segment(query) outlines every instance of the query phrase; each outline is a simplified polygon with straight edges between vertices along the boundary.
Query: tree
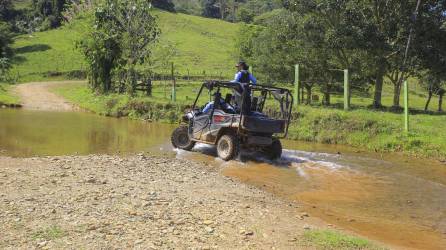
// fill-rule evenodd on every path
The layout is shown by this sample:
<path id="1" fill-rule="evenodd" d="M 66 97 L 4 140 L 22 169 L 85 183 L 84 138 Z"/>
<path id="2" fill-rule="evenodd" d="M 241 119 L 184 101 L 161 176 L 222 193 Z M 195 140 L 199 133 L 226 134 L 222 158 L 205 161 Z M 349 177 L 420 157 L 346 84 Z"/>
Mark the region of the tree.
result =
<path id="1" fill-rule="evenodd" d="M 88 36 L 91 38 L 80 41 L 79 46 L 86 58 L 90 67 L 89 72 L 90 80 L 92 87 L 105 93 L 111 91 L 113 86 L 112 79 L 114 75 L 125 84 L 125 88 L 129 94 L 134 94 L 138 78 L 137 66 L 143 64 L 151 56 L 152 46 L 158 39 L 160 32 L 156 19 L 151 13 L 151 3 L 145 0 L 106 0 L 103 5 L 97 8 L 95 14 L 95 22 L 92 30 Z"/>
<path id="2" fill-rule="evenodd" d="M 221 18 L 220 8 L 218 5 L 217 0 L 204 0 L 203 3 L 203 9 L 202 14 L 204 17 L 217 18 Z"/>
<path id="3" fill-rule="evenodd" d="M 363 51 L 363 62 L 369 69 L 365 70 L 364 78 L 369 78 L 375 84 L 374 107 L 382 106 L 381 100 L 384 78 L 387 77 L 394 84 L 394 106 L 398 106 L 402 80 L 412 75 L 419 69 L 418 59 L 424 56 L 421 51 L 413 48 L 426 46 L 427 40 L 422 36 L 427 31 L 434 37 L 441 37 L 442 42 L 446 42 L 446 37 L 439 27 L 445 20 L 445 1 L 438 1 L 430 0 L 424 1 L 420 9 L 420 17 L 417 23 L 411 22 L 411 17 L 415 8 L 417 0 L 360 1 L 346 0 L 342 1 L 334 0 L 310 0 L 306 1 L 288 0 L 285 5 L 289 10 L 312 19 L 318 20 L 324 24 L 324 32 L 329 35 L 325 38 L 336 50 L 337 56 L 346 66 L 354 65 L 346 58 L 345 50 Z M 414 46 L 410 52 L 407 65 L 403 65 L 407 39 L 411 27 L 414 27 L 416 35 L 413 41 Z M 436 24 L 430 26 L 427 24 Z"/>
<path id="4" fill-rule="evenodd" d="M 255 15 L 255 14 L 252 10 L 242 7 L 244 8 L 239 8 L 237 12 L 237 20 L 247 23 L 252 23 L 254 19 Z"/>
<path id="5" fill-rule="evenodd" d="M 175 12 L 175 4 L 170 0 L 152 0 L 152 5 L 156 8 L 162 9 L 171 12 Z"/>
<path id="6" fill-rule="evenodd" d="M 12 17 L 13 9 L 13 5 L 11 0 L 1 0 L 0 3 L 0 21 L 8 21 Z"/>
<path id="7" fill-rule="evenodd" d="M 131 1 L 119 1 L 116 11 L 111 13 L 113 16 L 115 25 L 122 35 L 120 42 L 123 53 L 122 55 L 126 62 L 123 68 L 126 75 L 127 83 L 127 90 L 130 94 L 134 94 L 135 89 L 137 82 L 137 77 L 136 66 L 144 63 L 147 58 L 151 56 L 152 49 L 153 49 L 152 45 L 158 40 L 160 33 L 157 23 L 156 18 L 151 14 L 150 7 L 146 0 L 135 0 Z"/>
<path id="8" fill-rule="evenodd" d="M 33 0 L 33 4 L 36 14 L 44 19 L 47 23 L 45 28 L 55 28 L 61 25 L 61 24 L 63 20 L 63 16 L 62 14 L 64 10 L 65 6 L 70 1 L 66 0 Z"/>
<path id="9" fill-rule="evenodd" d="M 241 57 L 249 59 L 255 66 L 256 70 L 268 81 L 283 81 L 291 83 L 294 81 L 294 66 L 297 62 L 304 67 L 301 71 L 301 78 L 304 82 L 303 86 L 307 89 L 308 102 L 311 98 L 311 91 L 314 86 L 319 86 L 324 95 L 323 104 L 330 105 L 330 95 L 334 90 L 334 83 L 342 81 L 343 75 L 339 70 L 350 69 L 354 74 L 352 80 L 355 88 L 363 88 L 364 79 L 360 78 L 364 74 L 361 60 L 362 56 L 361 51 L 340 46 L 344 42 L 335 40 L 327 29 L 324 21 L 314 16 L 304 16 L 295 12 L 281 11 L 271 18 L 264 29 L 260 31 L 256 28 L 250 31 L 245 28 L 241 28 L 239 45 Z"/>
<path id="10" fill-rule="evenodd" d="M 13 51 L 10 46 L 13 42 L 13 35 L 10 27 L 7 23 L 0 21 L 0 81 L 5 81 L 7 77 L 7 75 L 11 67 L 11 59 L 13 55 Z"/>

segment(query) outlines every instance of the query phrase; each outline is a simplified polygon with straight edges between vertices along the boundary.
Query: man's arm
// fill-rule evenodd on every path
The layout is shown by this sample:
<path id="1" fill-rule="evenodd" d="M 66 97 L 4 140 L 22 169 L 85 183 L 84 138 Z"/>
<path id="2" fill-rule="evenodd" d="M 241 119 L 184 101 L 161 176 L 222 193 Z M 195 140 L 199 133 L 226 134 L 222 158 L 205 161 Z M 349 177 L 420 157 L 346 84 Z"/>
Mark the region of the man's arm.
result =
<path id="1" fill-rule="evenodd" d="M 204 107 L 202 111 L 203 113 L 207 113 L 214 108 L 213 107 L 214 102 L 212 102 L 214 101 L 210 102 Z"/>
<path id="2" fill-rule="evenodd" d="M 257 82 L 257 80 L 250 72 L 249 77 L 251 82 L 255 85 Z"/>

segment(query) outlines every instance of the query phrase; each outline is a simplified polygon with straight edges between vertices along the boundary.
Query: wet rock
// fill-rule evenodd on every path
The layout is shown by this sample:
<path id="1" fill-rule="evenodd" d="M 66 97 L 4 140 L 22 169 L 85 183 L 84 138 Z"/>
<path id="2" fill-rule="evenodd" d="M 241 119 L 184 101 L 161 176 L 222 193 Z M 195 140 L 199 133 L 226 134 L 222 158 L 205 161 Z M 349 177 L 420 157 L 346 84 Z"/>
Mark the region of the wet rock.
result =
<path id="1" fill-rule="evenodd" d="M 253 231 L 249 231 L 249 230 L 245 232 L 246 237 L 247 236 L 251 236 L 255 234 L 254 233 Z"/>
<path id="2" fill-rule="evenodd" d="M 210 234 L 211 233 L 215 232 L 214 231 L 214 228 L 210 227 L 206 226 L 208 227 L 205 227 L 205 231 Z"/>
<path id="3" fill-rule="evenodd" d="M 41 248 L 46 246 L 48 243 L 48 241 L 41 241 L 37 243 L 37 246 Z"/>

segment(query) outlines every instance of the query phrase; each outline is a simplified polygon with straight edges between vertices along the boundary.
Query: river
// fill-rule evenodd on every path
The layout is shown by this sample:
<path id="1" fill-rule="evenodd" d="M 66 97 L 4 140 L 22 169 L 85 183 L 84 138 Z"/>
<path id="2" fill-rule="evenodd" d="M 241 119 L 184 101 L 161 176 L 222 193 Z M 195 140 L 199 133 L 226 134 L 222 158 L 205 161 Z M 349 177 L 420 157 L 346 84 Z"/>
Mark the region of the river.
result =
<path id="1" fill-rule="evenodd" d="M 403 156 L 399 154 L 379 154 L 363 152 L 353 148 L 289 141 L 283 141 L 285 150 L 282 158 L 274 162 L 270 162 L 255 154 L 243 154 L 238 161 L 224 162 L 218 159 L 213 148 L 206 145 L 197 145 L 193 152 L 177 151 L 170 146 L 170 134 L 175 126 L 170 125 L 104 117 L 82 112 L 44 112 L 2 109 L 0 113 L 0 154 L 15 157 L 24 157 L 58 155 L 113 154 L 121 154 L 145 151 L 154 154 L 161 154 L 198 161 L 204 161 L 211 165 L 224 165 L 223 174 L 266 190 L 291 201 L 297 201 L 303 205 L 311 216 L 319 217 L 333 225 L 353 231 L 370 238 L 403 248 L 426 249 L 446 249 L 446 165 L 434 160 L 416 159 Z"/>

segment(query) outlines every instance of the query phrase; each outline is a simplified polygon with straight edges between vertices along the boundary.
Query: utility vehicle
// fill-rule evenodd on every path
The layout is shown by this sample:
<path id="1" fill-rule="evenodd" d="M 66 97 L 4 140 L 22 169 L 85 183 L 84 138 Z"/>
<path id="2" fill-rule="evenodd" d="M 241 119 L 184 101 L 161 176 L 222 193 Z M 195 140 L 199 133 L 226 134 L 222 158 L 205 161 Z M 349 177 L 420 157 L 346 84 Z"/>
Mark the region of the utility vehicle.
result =
<path id="1" fill-rule="evenodd" d="M 220 158 L 226 161 L 236 158 L 242 148 L 253 151 L 261 152 L 264 157 L 273 160 L 281 157 L 282 149 L 280 139 L 287 136 L 292 108 L 293 98 L 289 90 L 282 88 L 258 85 L 252 85 L 222 81 L 206 81 L 201 86 L 191 110 L 183 116 L 182 123 L 172 134 L 171 141 L 174 147 L 185 150 L 191 150 L 196 143 L 202 143 L 216 145 L 217 153 Z M 200 108 L 200 103 L 208 103 Z"/>

